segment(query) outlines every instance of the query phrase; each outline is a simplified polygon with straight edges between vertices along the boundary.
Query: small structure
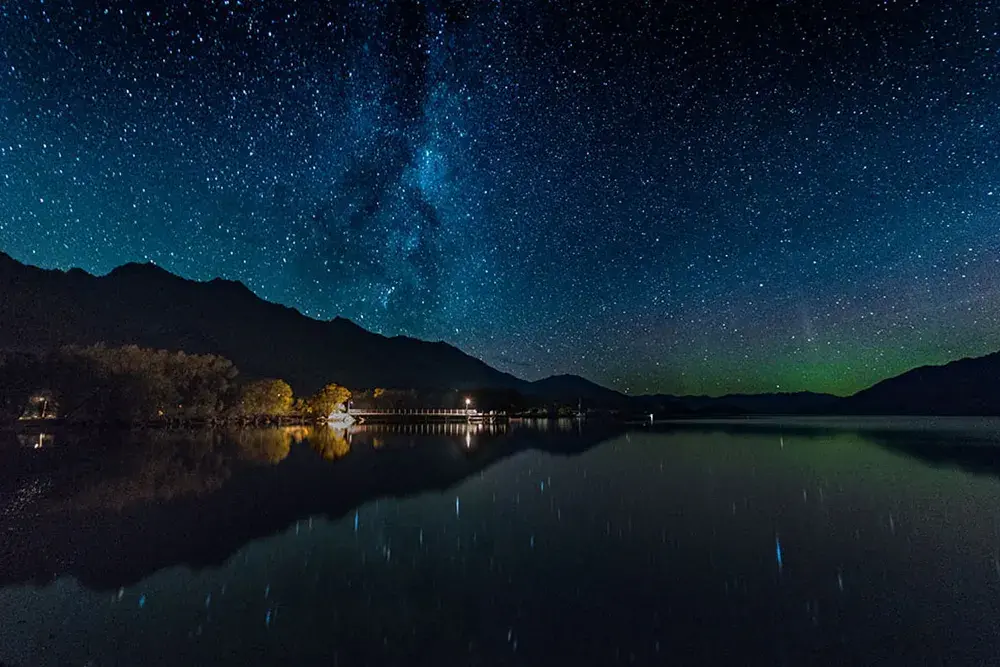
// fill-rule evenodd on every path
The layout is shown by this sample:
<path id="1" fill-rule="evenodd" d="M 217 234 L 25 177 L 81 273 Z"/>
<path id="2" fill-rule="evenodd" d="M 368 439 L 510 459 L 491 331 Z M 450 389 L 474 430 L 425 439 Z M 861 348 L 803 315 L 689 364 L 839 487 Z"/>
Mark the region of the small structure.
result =
<path id="1" fill-rule="evenodd" d="M 19 419 L 23 420 L 53 419 L 58 417 L 58 408 L 57 403 L 51 391 L 46 390 L 37 392 L 30 397 L 23 413 Z"/>
<path id="2" fill-rule="evenodd" d="M 335 411 L 326 418 L 326 423 L 332 426 L 339 427 L 346 427 L 354 424 L 356 420 L 354 416 L 348 412 Z"/>

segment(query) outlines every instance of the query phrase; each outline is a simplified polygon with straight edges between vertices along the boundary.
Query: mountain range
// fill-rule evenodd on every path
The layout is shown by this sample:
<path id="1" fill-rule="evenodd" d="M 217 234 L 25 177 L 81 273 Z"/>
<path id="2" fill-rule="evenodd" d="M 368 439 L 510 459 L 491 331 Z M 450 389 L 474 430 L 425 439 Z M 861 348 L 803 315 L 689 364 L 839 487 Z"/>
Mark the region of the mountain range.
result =
<path id="1" fill-rule="evenodd" d="M 221 355 L 231 360 L 247 376 L 284 378 L 300 393 L 311 393 L 331 380 L 350 387 L 381 387 L 425 389 L 523 388 L 530 383 L 500 371 L 444 342 L 431 343 L 403 336 L 387 337 L 368 331 L 346 319 L 313 320 L 294 309 L 262 300 L 241 283 L 218 279 L 207 282 L 189 281 L 151 264 L 126 264 L 101 277 L 75 269 L 65 272 L 26 266 L 0 253 L 0 348 L 30 351 L 49 349 L 69 344 L 136 344 L 148 347 Z"/>
<path id="2" fill-rule="evenodd" d="M 41 351 L 71 344 L 128 344 L 225 356 L 247 376 L 285 378 L 298 393 L 310 393 L 331 380 L 352 388 L 384 387 L 423 390 L 506 390 L 537 400 L 571 405 L 579 401 L 594 406 L 642 412 L 652 411 L 676 414 L 766 413 L 905 414 L 1000 415 L 1000 353 L 934 367 L 922 367 L 883 381 L 848 398 L 812 393 L 680 397 L 665 395 L 631 397 L 574 375 L 559 375 L 531 382 L 496 369 L 447 343 L 423 341 L 405 336 L 387 337 L 367 330 L 344 318 L 322 321 L 305 316 L 297 310 L 261 299 L 241 283 L 220 279 L 202 282 L 182 278 L 154 265 L 129 263 L 99 277 L 80 270 L 49 270 L 23 264 L 0 251 L 0 350 Z"/>

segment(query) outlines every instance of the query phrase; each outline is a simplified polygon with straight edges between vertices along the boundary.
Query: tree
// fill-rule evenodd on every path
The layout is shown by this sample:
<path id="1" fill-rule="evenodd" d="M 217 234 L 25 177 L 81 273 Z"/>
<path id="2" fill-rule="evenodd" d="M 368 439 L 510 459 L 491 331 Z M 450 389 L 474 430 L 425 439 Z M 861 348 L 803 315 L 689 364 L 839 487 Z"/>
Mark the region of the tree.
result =
<path id="1" fill-rule="evenodd" d="M 230 360 L 213 355 L 197 355 L 140 348 L 133 345 L 117 348 L 96 345 L 87 347 L 66 347 L 49 356 L 47 373 L 50 386 L 68 418 L 108 422 L 118 421 L 133 422 L 164 418 L 210 419 L 219 415 L 223 407 L 222 402 L 237 372 Z"/>
<path id="2" fill-rule="evenodd" d="M 292 410 L 293 400 L 293 390 L 287 382 L 277 379 L 266 379 L 248 383 L 243 387 L 238 402 L 234 407 L 237 415 L 250 417 L 259 416 L 280 416 L 288 414 Z"/>
<path id="3" fill-rule="evenodd" d="M 341 407 L 351 396 L 351 392 L 346 388 L 331 382 L 314 395 L 308 399 L 307 404 L 310 413 L 318 417 L 327 417 Z"/>
<path id="4" fill-rule="evenodd" d="M 178 408 L 178 416 L 189 418 L 212 418 L 221 414 L 224 408 L 223 402 L 230 390 L 238 371 L 230 360 L 216 355 L 187 355 L 181 352 L 176 354 L 166 353 L 175 366 L 169 369 L 169 374 L 180 395 L 180 404 Z"/>
<path id="5" fill-rule="evenodd" d="M 33 393 L 43 386 L 42 369 L 38 359 L 29 355 L 0 352 L 0 421 L 14 421 L 23 415 Z"/>

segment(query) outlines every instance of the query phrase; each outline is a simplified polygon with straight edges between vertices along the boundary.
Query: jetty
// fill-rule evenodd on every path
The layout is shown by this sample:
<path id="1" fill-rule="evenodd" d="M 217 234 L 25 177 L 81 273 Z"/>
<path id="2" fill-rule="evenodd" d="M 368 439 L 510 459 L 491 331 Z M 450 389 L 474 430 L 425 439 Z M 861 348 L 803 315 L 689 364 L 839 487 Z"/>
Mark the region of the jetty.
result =
<path id="1" fill-rule="evenodd" d="M 507 420 L 507 413 L 489 412 L 480 412 L 474 409 L 423 408 L 413 409 L 371 409 L 350 407 L 346 412 L 358 423 L 364 424 L 377 423 L 496 423 Z"/>

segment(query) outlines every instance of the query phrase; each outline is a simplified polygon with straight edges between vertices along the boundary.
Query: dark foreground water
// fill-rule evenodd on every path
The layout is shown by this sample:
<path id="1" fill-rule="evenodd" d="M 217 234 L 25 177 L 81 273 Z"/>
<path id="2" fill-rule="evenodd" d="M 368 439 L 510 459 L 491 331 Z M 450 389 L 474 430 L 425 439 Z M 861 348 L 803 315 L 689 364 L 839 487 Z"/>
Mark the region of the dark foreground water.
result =
<path id="1" fill-rule="evenodd" d="M 157 433 L 127 436 L 7 436 L 0 462 L 0 665 L 598 665 L 661 664 L 860 665 L 995 665 L 1000 659 L 1000 428 L 995 421 L 802 421 L 786 423 L 684 425 L 628 432 L 550 424 L 547 429 L 360 431 L 349 433 L 298 429 L 250 433 Z"/>

